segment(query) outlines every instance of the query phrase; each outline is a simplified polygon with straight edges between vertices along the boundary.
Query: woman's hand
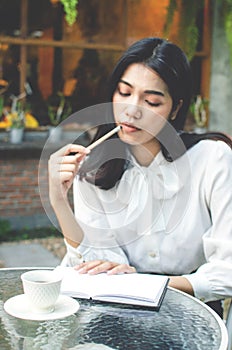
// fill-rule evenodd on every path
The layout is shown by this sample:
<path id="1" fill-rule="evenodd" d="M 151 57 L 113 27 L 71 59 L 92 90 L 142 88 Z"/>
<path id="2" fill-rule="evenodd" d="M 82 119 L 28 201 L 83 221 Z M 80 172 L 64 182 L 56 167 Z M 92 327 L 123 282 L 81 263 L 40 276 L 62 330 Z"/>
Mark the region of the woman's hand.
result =
<path id="1" fill-rule="evenodd" d="M 111 275 L 115 274 L 124 273 L 135 273 L 136 269 L 133 267 L 127 264 L 121 264 L 113 262 L 100 260 L 96 260 L 92 261 L 84 262 L 76 266 L 75 265 L 75 269 L 79 271 L 79 273 L 83 274 L 87 273 L 93 275 L 100 274 L 98 273 L 106 272 Z"/>
<path id="2" fill-rule="evenodd" d="M 172 276 L 168 277 L 170 278 L 169 282 L 169 286 L 175 288 L 191 295 L 194 296 L 194 292 L 191 284 L 188 280 L 188 279 L 182 276 Z"/>
<path id="3" fill-rule="evenodd" d="M 51 204 L 54 205 L 58 201 L 63 199 L 67 200 L 67 194 L 72 185 L 74 178 L 78 171 L 80 164 L 86 156 L 90 151 L 86 148 L 80 145 L 69 144 L 51 155 L 48 166 L 49 172 L 49 193 Z M 70 153 L 76 153 L 71 155 Z"/>

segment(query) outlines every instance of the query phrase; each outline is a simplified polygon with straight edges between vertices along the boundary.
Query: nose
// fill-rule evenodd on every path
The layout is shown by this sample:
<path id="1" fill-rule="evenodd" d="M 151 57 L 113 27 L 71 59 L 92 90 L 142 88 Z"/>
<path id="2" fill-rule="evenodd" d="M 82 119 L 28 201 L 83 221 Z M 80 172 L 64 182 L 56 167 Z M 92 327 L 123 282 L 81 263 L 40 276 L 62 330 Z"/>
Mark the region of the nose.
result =
<path id="1" fill-rule="evenodd" d="M 133 118 L 140 119 L 142 115 L 142 114 L 141 110 L 137 104 L 131 104 L 126 107 L 126 111 L 125 113 L 128 117 Z"/>

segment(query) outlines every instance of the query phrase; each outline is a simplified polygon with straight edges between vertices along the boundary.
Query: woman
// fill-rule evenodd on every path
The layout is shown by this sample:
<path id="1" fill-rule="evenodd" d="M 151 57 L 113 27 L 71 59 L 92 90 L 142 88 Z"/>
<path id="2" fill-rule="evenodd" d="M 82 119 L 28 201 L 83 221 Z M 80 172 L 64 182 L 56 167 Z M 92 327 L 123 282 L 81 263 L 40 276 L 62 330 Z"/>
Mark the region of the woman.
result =
<path id="1" fill-rule="evenodd" d="M 232 272 L 232 193 L 231 189 L 232 177 L 232 142 L 225 135 L 218 133 L 210 133 L 202 135 L 182 132 L 184 125 L 192 94 L 190 69 L 189 64 L 182 50 L 168 41 L 158 38 L 145 38 L 133 44 L 124 54 L 115 67 L 111 77 L 109 100 L 113 102 L 107 106 L 107 122 L 99 126 L 95 139 L 97 139 L 115 126 L 120 124 L 121 128 L 118 134 L 91 151 L 80 145 L 68 145 L 52 155 L 49 162 L 50 186 L 50 200 L 59 221 L 67 247 L 67 252 L 63 264 L 75 266 L 82 273 L 96 274 L 105 271 L 112 274 L 119 273 L 146 272 L 170 275 L 170 286 L 177 288 L 205 301 L 216 300 L 232 294 L 232 281 L 230 277 Z M 68 201 L 68 192 L 74 182 L 75 217 Z"/>

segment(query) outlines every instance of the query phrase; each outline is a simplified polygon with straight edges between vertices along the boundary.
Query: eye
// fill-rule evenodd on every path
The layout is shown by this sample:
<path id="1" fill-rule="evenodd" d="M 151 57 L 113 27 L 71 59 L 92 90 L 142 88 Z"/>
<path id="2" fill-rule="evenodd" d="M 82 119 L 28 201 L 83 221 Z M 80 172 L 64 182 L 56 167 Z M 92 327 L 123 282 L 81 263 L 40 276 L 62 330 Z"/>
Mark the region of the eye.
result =
<path id="1" fill-rule="evenodd" d="M 122 96 L 130 96 L 130 93 L 129 92 L 125 92 L 118 90 L 118 93 Z"/>
<path id="2" fill-rule="evenodd" d="M 129 89 L 123 86 L 118 86 L 117 91 L 118 92 L 120 96 L 127 97 L 125 96 L 130 96 L 131 93 L 130 93 Z"/>
<path id="3" fill-rule="evenodd" d="M 152 102 L 148 100 L 145 100 L 149 105 L 153 107 L 157 107 L 161 105 L 161 103 L 159 102 Z"/>

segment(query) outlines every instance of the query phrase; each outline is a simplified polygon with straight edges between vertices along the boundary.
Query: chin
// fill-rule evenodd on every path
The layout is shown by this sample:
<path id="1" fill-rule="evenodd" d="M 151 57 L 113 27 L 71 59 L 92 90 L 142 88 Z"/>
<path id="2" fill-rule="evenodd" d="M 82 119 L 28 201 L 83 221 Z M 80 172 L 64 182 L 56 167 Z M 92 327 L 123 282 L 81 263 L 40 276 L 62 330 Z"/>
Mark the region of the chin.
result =
<path id="1" fill-rule="evenodd" d="M 127 144 L 132 145 L 138 145 L 142 143 L 137 139 L 131 137 L 127 135 L 119 135 L 121 141 Z"/>

